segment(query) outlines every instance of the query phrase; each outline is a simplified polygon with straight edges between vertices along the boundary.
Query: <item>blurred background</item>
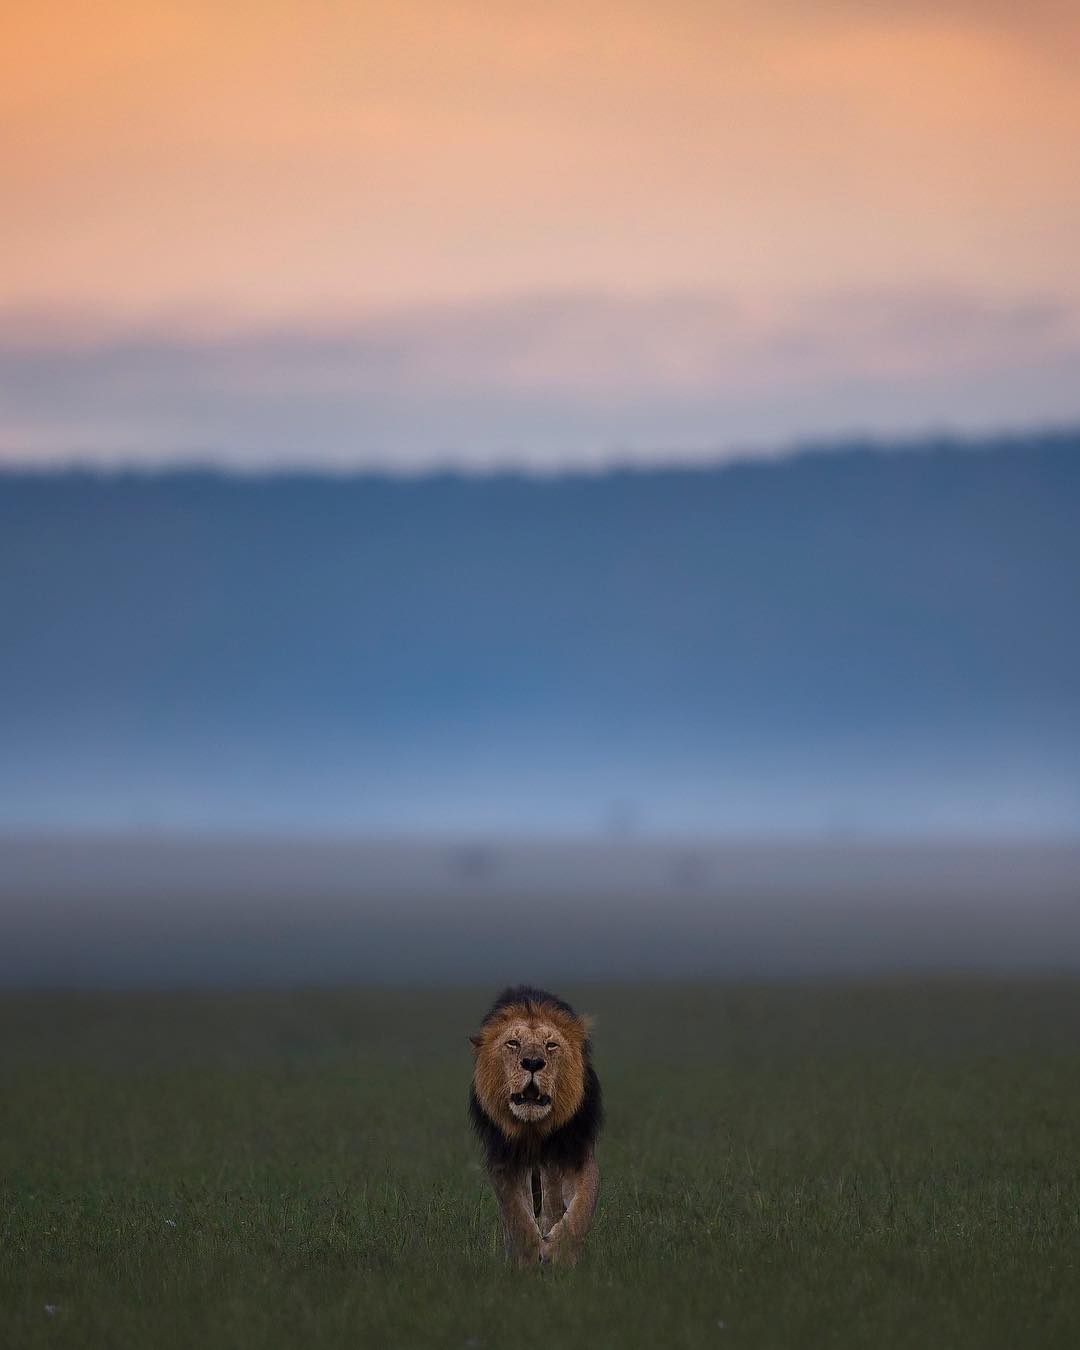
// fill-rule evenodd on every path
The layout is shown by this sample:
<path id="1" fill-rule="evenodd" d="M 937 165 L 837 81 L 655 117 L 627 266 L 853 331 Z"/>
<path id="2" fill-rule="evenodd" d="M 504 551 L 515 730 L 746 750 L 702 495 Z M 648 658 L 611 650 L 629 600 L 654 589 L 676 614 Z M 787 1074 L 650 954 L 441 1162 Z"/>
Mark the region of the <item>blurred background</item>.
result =
<path id="1" fill-rule="evenodd" d="M 1061 3 L 672 3 L 306 5 L 109 0 L 89 27 L 71 0 L 52 0 L 5 14 L 0 98 L 0 982 L 10 985 L 450 982 L 1069 968 L 1080 966 L 1080 446 L 1080 10 Z"/>

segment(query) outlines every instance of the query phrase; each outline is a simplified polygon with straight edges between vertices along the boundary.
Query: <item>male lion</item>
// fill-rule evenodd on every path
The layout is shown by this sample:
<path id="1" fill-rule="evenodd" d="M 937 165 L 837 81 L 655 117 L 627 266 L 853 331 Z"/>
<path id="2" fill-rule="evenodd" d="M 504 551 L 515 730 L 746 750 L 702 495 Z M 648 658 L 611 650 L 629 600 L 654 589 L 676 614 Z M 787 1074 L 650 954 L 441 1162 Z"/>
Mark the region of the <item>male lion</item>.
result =
<path id="1" fill-rule="evenodd" d="M 488 1171 L 500 1208 L 507 1255 L 518 1264 L 576 1262 L 595 1211 L 600 1183 L 594 1148 L 602 1121 L 600 1081 L 591 1065 L 587 1023 L 563 999 L 524 984 L 501 992 L 484 1018 L 479 1033 L 470 1038 L 476 1052 L 469 1114 L 485 1152 Z"/>

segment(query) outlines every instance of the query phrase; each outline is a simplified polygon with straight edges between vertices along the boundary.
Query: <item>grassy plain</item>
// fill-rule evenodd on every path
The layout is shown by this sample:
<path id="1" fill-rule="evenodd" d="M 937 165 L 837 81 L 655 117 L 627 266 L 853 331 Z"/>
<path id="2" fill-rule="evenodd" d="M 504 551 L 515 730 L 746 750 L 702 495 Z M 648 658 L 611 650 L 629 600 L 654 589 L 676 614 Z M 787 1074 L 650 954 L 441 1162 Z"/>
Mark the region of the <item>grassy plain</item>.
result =
<path id="1" fill-rule="evenodd" d="M 560 990 L 598 1016 L 597 1059 L 608 1102 L 601 1207 L 586 1261 L 575 1271 L 510 1272 L 502 1263 L 494 1208 L 464 1121 L 469 1032 L 492 991 L 11 994 L 0 997 L 0 1344 L 6 1347 L 83 1346 L 161 1350 L 228 1347 L 654 1347 L 1076 1347 L 1080 1335 L 1080 983 L 940 981 L 869 985 L 604 987 Z"/>

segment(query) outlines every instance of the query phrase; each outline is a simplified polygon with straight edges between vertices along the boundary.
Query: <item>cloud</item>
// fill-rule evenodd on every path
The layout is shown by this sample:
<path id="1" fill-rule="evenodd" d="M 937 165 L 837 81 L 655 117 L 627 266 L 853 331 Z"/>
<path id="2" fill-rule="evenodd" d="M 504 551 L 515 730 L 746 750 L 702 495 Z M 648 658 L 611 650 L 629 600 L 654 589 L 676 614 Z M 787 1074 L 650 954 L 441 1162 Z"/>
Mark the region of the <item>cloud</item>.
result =
<path id="1" fill-rule="evenodd" d="M 927 289 L 896 292 L 848 292 L 780 302 L 705 291 L 634 296 L 582 291 L 247 328 L 176 320 L 133 326 L 42 314 L 0 314 L 0 456 L 9 461 L 155 462 L 198 458 L 235 465 L 296 464 L 422 468 L 447 461 L 474 466 L 509 461 L 540 468 L 624 459 L 718 455 L 837 435 L 913 433 L 928 429 L 983 430 L 1080 418 L 1080 308 L 1036 295 L 1004 302 L 957 291 Z"/>

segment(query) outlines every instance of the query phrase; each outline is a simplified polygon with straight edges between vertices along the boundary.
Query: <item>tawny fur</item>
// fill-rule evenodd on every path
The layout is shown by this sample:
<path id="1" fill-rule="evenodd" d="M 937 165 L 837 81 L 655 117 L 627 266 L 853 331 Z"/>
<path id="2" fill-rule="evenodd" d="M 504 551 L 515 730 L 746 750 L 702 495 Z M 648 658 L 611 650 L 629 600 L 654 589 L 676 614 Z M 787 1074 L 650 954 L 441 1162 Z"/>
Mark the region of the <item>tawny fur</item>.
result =
<path id="1" fill-rule="evenodd" d="M 591 1224 L 600 1186 L 594 1146 L 601 1122 L 600 1087 L 590 1061 L 588 1023 L 561 1000 L 547 992 L 523 986 L 500 995 L 472 1041 L 475 1052 L 471 1108 L 474 1125 L 486 1148 L 489 1177 L 499 1203 L 507 1255 L 518 1264 L 575 1263 Z"/>

